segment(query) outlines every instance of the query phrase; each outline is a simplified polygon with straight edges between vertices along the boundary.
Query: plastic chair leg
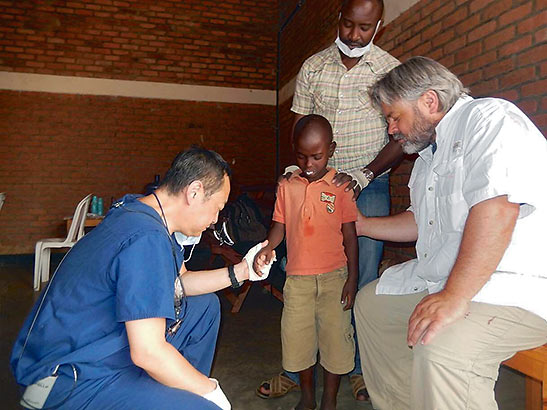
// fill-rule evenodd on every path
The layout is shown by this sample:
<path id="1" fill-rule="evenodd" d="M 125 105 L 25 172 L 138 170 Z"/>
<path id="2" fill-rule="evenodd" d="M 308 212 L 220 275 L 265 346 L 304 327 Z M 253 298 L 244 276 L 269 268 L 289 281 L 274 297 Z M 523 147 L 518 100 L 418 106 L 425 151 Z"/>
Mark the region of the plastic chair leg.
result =
<path id="1" fill-rule="evenodd" d="M 35 251 L 34 274 L 33 287 L 35 291 L 39 291 L 40 289 L 41 277 L 41 265 L 42 261 L 41 259 L 42 247 L 42 243 L 43 242 L 39 241 L 36 243 L 35 250 Z"/>
<path id="2" fill-rule="evenodd" d="M 51 248 L 47 247 L 48 246 L 43 246 L 42 249 L 42 267 L 41 282 L 45 282 L 49 281 L 50 263 Z"/>

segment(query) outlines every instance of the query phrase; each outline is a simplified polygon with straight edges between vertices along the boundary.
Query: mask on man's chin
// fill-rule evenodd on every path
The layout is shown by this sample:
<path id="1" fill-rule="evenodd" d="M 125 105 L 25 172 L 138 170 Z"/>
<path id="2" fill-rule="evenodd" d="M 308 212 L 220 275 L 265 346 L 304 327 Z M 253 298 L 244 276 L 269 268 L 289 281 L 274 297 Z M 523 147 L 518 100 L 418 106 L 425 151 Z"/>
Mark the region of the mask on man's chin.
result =
<path id="1" fill-rule="evenodd" d="M 188 236 L 184 234 L 181 232 L 176 232 L 174 233 L 176 241 L 182 246 L 187 246 L 194 245 L 199 243 L 202 235 L 196 236 Z"/>
<path id="2" fill-rule="evenodd" d="M 370 50 L 373 43 L 374 38 L 378 30 L 382 20 L 379 20 L 376 27 L 375 31 L 370 41 L 366 46 L 362 47 L 354 48 L 352 49 L 341 40 L 338 33 L 335 43 L 341 52 L 348 57 L 353 58 L 357 58 L 361 57 Z"/>

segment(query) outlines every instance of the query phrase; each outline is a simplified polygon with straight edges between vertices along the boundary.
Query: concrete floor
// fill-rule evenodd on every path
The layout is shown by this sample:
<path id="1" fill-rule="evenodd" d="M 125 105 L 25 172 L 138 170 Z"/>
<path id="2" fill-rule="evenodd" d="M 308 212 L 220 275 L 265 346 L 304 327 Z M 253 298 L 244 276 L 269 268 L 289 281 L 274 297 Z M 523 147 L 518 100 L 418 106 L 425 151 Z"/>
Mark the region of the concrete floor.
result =
<path id="1" fill-rule="evenodd" d="M 291 393 L 282 398 L 267 400 L 259 399 L 253 391 L 262 380 L 280 372 L 281 351 L 280 334 L 280 318 L 283 304 L 254 284 L 239 314 L 229 313 L 229 304 L 223 295 L 219 294 L 222 306 L 223 316 L 216 357 L 212 376 L 219 380 L 234 410 L 279 410 L 290 409 L 298 400 L 298 393 Z M 19 391 L 9 368 L 8 359 L 14 339 L 37 294 L 32 291 L 32 257 L 5 258 L 0 256 L 0 357 L 2 361 L 0 373 L 0 409 L 18 409 Z M 524 376 L 502 367 L 496 389 L 496 395 L 500 410 L 524 410 Z M 358 409 L 372 409 L 371 404 L 357 402 L 353 399 L 347 377 L 343 377 L 338 398 L 338 410 Z M 318 399 L 321 391 L 319 386 Z"/>

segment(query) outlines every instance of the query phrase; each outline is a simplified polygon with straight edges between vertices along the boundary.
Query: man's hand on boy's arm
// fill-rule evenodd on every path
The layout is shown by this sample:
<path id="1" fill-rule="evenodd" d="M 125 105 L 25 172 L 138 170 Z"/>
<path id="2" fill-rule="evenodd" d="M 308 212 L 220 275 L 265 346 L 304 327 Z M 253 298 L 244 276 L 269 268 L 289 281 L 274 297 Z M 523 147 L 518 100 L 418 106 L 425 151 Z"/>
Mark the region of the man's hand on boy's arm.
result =
<path id="1" fill-rule="evenodd" d="M 255 272 L 260 275 L 263 270 L 265 266 L 271 263 L 275 260 L 275 248 L 280 244 L 284 237 L 285 233 L 285 225 L 279 222 L 273 221 L 268 235 L 267 245 L 260 250 L 256 255 L 253 262 L 253 268 Z"/>
<path id="2" fill-rule="evenodd" d="M 358 245 L 355 222 L 342 223 L 342 229 L 344 250 L 346 255 L 347 261 L 348 277 L 342 291 L 341 302 L 344 306 L 344 310 L 352 309 L 355 298 L 358 276 Z"/>

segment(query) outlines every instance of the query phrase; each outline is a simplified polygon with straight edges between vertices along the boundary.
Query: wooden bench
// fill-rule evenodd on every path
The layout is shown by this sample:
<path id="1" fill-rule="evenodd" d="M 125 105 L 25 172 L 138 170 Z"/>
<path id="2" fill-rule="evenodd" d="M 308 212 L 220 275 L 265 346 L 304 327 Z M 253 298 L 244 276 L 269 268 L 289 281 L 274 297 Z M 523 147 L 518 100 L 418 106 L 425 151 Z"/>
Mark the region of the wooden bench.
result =
<path id="1" fill-rule="evenodd" d="M 526 410 L 547 410 L 547 344 L 537 348 L 516 353 L 513 357 L 502 363 L 503 365 L 523 373 L 526 377 L 525 391 L 526 393 Z"/>

